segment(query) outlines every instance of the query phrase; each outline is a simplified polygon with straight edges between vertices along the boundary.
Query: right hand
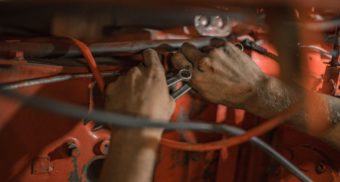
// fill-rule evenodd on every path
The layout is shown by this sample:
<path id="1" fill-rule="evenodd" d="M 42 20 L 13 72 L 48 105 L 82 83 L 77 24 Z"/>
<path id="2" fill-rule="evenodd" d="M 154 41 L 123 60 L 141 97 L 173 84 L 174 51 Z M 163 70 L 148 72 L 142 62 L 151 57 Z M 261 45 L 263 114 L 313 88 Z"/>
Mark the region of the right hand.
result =
<path id="1" fill-rule="evenodd" d="M 163 67 L 155 50 L 149 49 L 143 52 L 144 58 L 144 66 L 135 67 L 131 68 L 127 74 L 119 77 L 116 81 L 109 84 L 106 90 L 106 110 L 135 116 L 144 117 L 155 120 L 161 120 L 168 122 L 176 104 L 169 94 Z"/>
<path id="2" fill-rule="evenodd" d="M 181 46 L 180 52 L 176 53 L 172 58 L 172 62 L 175 69 L 178 70 L 182 68 L 188 68 L 192 70 L 192 78 L 190 82 L 191 86 L 202 96 L 206 99 L 214 103 L 222 104 L 237 107 L 243 108 L 248 101 L 261 90 L 261 86 L 269 79 L 257 66 L 251 59 L 251 58 L 229 42 L 223 47 L 214 49 L 207 54 L 203 53 L 191 44 L 186 43 Z"/>

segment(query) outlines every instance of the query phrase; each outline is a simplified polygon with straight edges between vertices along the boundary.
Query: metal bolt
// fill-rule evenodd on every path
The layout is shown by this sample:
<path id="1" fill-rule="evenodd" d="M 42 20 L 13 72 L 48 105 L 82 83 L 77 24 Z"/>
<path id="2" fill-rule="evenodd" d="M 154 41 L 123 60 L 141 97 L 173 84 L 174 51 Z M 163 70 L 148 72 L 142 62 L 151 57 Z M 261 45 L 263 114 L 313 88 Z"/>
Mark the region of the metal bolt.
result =
<path id="1" fill-rule="evenodd" d="M 217 16 L 213 17 L 212 16 L 212 20 L 211 25 L 215 27 L 222 28 L 223 26 L 223 19 L 221 17 Z"/>
<path id="2" fill-rule="evenodd" d="M 200 25 L 206 26 L 208 24 L 208 20 L 207 17 L 203 16 L 196 16 L 198 17 L 198 21 Z"/>
<path id="3" fill-rule="evenodd" d="M 106 155 L 108 153 L 110 142 L 109 140 L 105 140 L 101 141 L 101 142 L 99 146 L 99 150 L 101 155 Z"/>
<path id="4" fill-rule="evenodd" d="M 67 143 L 68 145 L 67 147 L 68 151 L 67 151 L 69 156 L 72 157 L 78 157 L 80 155 L 80 151 L 77 145 L 72 141 L 71 141 Z"/>
<path id="5" fill-rule="evenodd" d="M 315 169 L 318 174 L 324 173 L 326 171 L 326 167 L 323 163 L 319 163 L 316 167 Z"/>

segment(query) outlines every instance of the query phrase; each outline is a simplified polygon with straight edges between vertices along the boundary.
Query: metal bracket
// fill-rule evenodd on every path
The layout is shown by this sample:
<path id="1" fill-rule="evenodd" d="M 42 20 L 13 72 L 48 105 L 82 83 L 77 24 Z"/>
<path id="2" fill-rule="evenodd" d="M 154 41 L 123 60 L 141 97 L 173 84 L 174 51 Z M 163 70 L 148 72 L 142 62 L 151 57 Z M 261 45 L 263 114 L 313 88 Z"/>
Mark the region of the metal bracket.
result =
<path id="1" fill-rule="evenodd" d="M 209 18 L 205 16 L 197 15 L 194 19 L 195 27 L 199 34 L 203 36 L 223 37 L 229 36 L 232 30 L 232 22 L 228 17 L 226 21 L 225 21 L 219 16 L 210 16 Z"/>

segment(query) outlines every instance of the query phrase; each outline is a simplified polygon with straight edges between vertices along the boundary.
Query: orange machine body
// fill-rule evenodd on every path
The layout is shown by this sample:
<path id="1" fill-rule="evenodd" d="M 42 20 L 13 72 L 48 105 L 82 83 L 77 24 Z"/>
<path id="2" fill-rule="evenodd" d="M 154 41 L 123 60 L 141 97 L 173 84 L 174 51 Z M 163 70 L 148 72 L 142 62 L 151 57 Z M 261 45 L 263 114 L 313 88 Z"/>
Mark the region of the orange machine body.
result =
<path id="1" fill-rule="evenodd" d="M 49 181 L 54 182 L 84 180 L 98 175 L 98 170 L 91 168 L 92 162 L 104 157 L 109 141 L 110 133 L 107 129 L 97 128 L 92 122 L 77 120 L 29 107 L 24 104 L 0 96 L 0 147 L 0 180 L 5 181 Z M 200 182 L 221 181 L 244 182 L 281 181 L 292 182 L 298 180 L 269 157 L 248 143 L 237 146 L 213 151 L 197 152 L 174 149 L 160 145 L 154 176 L 154 181 L 158 182 L 191 181 Z M 282 126 L 261 137 L 316 181 L 339 181 L 340 160 L 339 153 L 326 144 L 286 126 Z M 176 110 L 172 118 L 175 123 L 180 114 L 186 113 L 190 119 L 200 120 L 212 123 L 226 123 L 247 129 L 256 126 L 263 120 L 242 110 L 230 108 L 205 102 L 197 96 L 188 94 L 177 101 Z M 18 90 L 22 93 L 34 95 L 40 95 L 91 108 L 96 95 L 92 88 L 92 80 L 84 78 L 24 88 Z M 42 65 L 34 65 L 21 60 L 0 60 L 0 83 L 6 83 L 67 73 L 79 73 L 89 71 L 83 68 Z M 215 141 L 230 137 L 226 135 L 191 132 L 183 133 L 188 137 L 183 140 L 182 133 L 171 131 L 166 131 L 163 137 L 167 139 L 182 141 L 202 143 Z M 309 52 L 309 69 L 312 76 L 307 81 L 311 89 L 324 72 L 325 68 L 323 61 L 317 53 Z M 278 76 L 280 71 L 276 62 L 252 51 L 252 58 L 267 75 Z M 100 66 L 100 70 L 115 70 L 115 67 L 105 66 Z M 271 48 L 266 43 L 264 47 Z M 101 165 L 94 165 L 95 168 Z"/>

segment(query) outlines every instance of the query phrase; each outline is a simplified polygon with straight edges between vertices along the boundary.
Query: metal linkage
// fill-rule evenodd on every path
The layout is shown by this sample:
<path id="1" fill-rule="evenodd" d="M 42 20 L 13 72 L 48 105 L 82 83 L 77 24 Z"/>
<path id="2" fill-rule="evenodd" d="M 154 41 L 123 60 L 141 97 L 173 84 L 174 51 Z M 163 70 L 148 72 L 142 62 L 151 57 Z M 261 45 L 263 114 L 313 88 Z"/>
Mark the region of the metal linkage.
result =
<path id="1" fill-rule="evenodd" d="M 244 39 L 240 44 L 246 48 L 253 50 L 270 58 L 276 61 L 278 60 L 278 56 L 273 53 L 270 52 L 266 49 L 256 44 L 255 42 L 248 39 Z"/>
<path id="2" fill-rule="evenodd" d="M 324 49 L 319 46 L 313 45 L 301 45 L 300 48 L 311 49 L 311 50 L 319 52 L 321 56 L 325 57 L 329 59 L 333 58 L 332 57 L 332 52 L 328 51 Z"/>
<path id="3" fill-rule="evenodd" d="M 194 19 L 194 24 L 196 29 L 199 33 L 199 34 L 204 36 L 219 37 L 225 37 L 231 34 L 232 30 L 232 25 L 233 23 L 228 16 L 226 20 L 223 20 L 223 18 L 219 16 L 212 16 L 208 18 L 208 17 L 200 15 L 196 15 Z"/>
<path id="4" fill-rule="evenodd" d="M 19 51 L 24 52 L 24 58 L 46 58 L 61 57 L 65 58 L 69 57 L 73 58 L 82 56 L 80 50 L 73 46 L 64 38 L 46 38 L 48 39 L 34 41 L 34 40 L 29 41 L 17 42 L 0 42 L 0 56 L 8 56 L 8 52 Z M 136 53 L 149 48 L 165 47 L 170 50 L 174 50 L 180 48 L 184 42 L 188 42 L 200 48 L 204 46 L 210 45 L 213 38 L 204 37 L 202 38 L 191 39 L 177 40 L 158 40 L 136 41 L 124 42 L 102 43 L 97 43 L 89 45 L 89 48 L 94 56 L 110 56 L 121 53 Z"/>
<path id="5" fill-rule="evenodd" d="M 8 90 L 0 89 L 1 94 L 15 100 L 17 100 L 31 106 L 48 111 L 55 113 L 60 114 L 74 118 L 90 120 L 97 121 L 108 124 L 122 127 L 145 128 L 163 128 L 169 130 L 188 130 L 210 132 L 228 133 L 235 136 L 242 135 L 246 132 L 244 130 L 231 126 L 225 124 L 221 125 L 213 124 L 209 124 L 201 122 L 187 122 L 171 123 L 150 121 L 150 120 L 143 118 L 137 118 L 129 116 L 97 110 L 94 110 L 89 113 L 87 108 L 79 106 L 77 106 L 35 96 L 28 96 L 24 95 Z M 272 148 L 257 137 L 251 137 L 250 142 L 269 155 L 275 159 L 289 171 L 299 179 L 304 182 L 312 182 L 312 180 L 293 164 L 286 159 Z"/>
<path id="6" fill-rule="evenodd" d="M 93 74 L 89 73 L 87 74 L 74 74 L 60 75 L 44 78 L 40 78 L 28 80 L 26 80 L 14 83 L 9 84 L 5 84 L 1 85 L 0 83 L 0 89 L 11 90 L 26 87 L 34 86 L 43 84 L 47 84 L 52 83 L 64 81 L 72 79 L 83 78 L 92 78 L 93 76 Z M 103 72 L 100 74 L 104 77 L 113 76 L 117 76 L 120 74 L 117 72 Z"/>

